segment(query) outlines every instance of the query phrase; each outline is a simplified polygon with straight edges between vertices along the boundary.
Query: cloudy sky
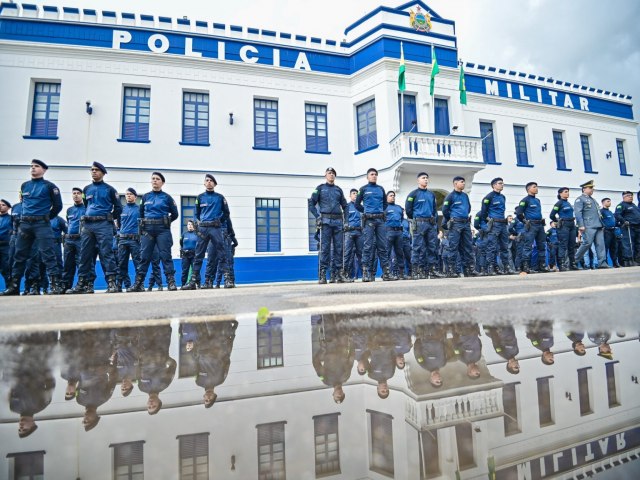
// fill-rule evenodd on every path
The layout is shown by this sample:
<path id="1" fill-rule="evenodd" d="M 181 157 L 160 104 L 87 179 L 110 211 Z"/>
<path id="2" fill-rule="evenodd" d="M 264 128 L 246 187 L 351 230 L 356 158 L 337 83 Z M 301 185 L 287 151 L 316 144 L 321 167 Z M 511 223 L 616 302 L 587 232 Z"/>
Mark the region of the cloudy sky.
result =
<path id="1" fill-rule="evenodd" d="M 465 0 L 432 0 L 424 2 L 442 16 L 456 22 L 460 58 L 467 61 L 517 70 L 604 89 L 633 96 L 635 118 L 640 120 L 640 1 L 636 0 Z M 401 0 L 250 0 L 233 2 L 217 0 L 74 0 L 36 0 L 29 3 L 92 8 L 208 20 L 316 36 L 338 40 L 342 39 L 345 27 L 380 5 L 395 7 L 406 2 Z"/>

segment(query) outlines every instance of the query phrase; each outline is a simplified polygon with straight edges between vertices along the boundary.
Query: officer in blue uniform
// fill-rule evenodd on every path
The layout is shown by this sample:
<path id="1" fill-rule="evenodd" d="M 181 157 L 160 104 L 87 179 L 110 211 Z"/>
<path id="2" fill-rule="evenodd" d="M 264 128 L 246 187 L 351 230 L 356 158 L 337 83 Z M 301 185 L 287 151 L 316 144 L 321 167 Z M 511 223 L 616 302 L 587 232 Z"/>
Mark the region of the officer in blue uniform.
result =
<path id="1" fill-rule="evenodd" d="M 477 276 L 474 267 L 470 218 L 471 207 L 468 195 L 463 191 L 465 187 L 465 179 L 460 176 L 456 176 L 453 180 L 454 190 L 448 194 L 444 201 L 442 209 L 443 217 L 443 229 L 448 230 L 448 246 L 446 254 L 448 266 L 448 277 L 457 277 L 456 255 L 458 251 L 461 257 L 464 270 L 464 277 Z"/>
<path id="2" fill-rule="evenodd" d="M 541 360 L 544 365 L 552 365 L 554 362 L 554 354 L 551 350 L 554 344 L 553 325 L 551 321 L 544 320 L 531 322 L 526 326 L 526 336 L 531 342 L 534 347 L 541 351 Z"/>
<path id="3" fill-rule="evenodd" d="M 392 264 L 392 274 L 394 279 L 404 279 L 404 255 L 402 243 L 402 230 L 403 232 L 402 222 L 404 218 L 404 209 L 400 206 L 395 204 L 395 192 L 390 190 L 387 194 L 387 207 L 385 211 L 385 224 L 387 231 L 387 247 L 390 254 L 395 256 L 395 260 Z"/>
<path id="4" fill-rule="evenodd" d="M 514 237 L 513 240 L 515 247 L 514 262 L 514 266 L 516 271 L 521 269 L 522 264 L 524 240 L 525 228 L 524 223 L 519 220 L 516 215 L 509 225 L 509 232 L 512 237 Z"/>
<path id="5" fill-rule="evenodd" d="M 562 263 L 559 259 L 558 254 L 558 242 L 559 244 L 558 236 L 557 223 L 554 221 L 552 221 L 549 228 L 546 233 L 546 243 L 548 256 L 548 260 L 549 268 L 553 270 L 556 266 Z"/>
<path id="6" fill-rule="evenodd" d="M 77 284 L 74 288 L 67 290 L 67 294 L 81 294 L 88 293 L 87 288 L 90 279 L 95 272 L 94 257 L 97 248 L 108 286 L 107 293 L 117 293 L 117 288 L 116 284 L 117 262 L 112 250 L 114 221 L 118 222 L 122 209 L 117 190 L 102 180 L 107 173 L 106 167 L 98 162 L 93 162 L 91 169 L 92 183 L 83 189 L 83 199 L 86 207 L 85 214 L 81 219 L 81 254 Z"/>
<path id="7" fill-rule="evenodd" d="M 411 235 L 411 226 L 408 219 L 404 218 L 402 222 L 402 246 L 404 259 L 403 272 L 407 278 L 413 278 L 411 267 L 412 242 Z"/>
<path id="8" fill-rule="evenodd" d="M 178 218 L 178 211 L 177 206 L 173 198 L 162 190 L 166 178 L 159 172 L 153 172 L 151 176 L 152 190 L 143 195 L 140 206 L 141 240 L 140 267 L 136 274 L 135 283 L 126 292 L 144 292 L 144 280 L 153 256 L 154 248 L 158 247 L 168 285 L 169 291 L 176 291 L 177 287 L 175 283 L 175 270 L 171 253 L 173 242 L 170 225 Z"/>
<path id="9" fill-rule="evenodd" d="M 622 230 L 623 260 L 624 266 L 629 267 L 640 264 L 640 208 L 633 203 L 633 194 L 629 190 L 622 193 L 623 201 L 616 206 L 615 217 L 618 221 Z"/>
<path id="10" fill-rule="evenodd" d="M 479 337 L 480 333 L 478 324 L 470 323 L 457 323 L 452 326 L 452 344 L 454 353 L 459 357 L 457 358 L 467 366 L 467 376 L 472 379 L 478 379 L 481 374 L 478 364 L 482 356 L 482 345 Z"/>
<path id="11" fill-rule="evenodd" d="M 209 243 L 213 244 L 216 254 L 220 261 L 220 266 L 225 274 L 225 284 L 229 281 L 226 277 L 227 269 L 226 249 L 224 244 L 223 223 L 230 215 L 228 205 L 224 196 L 214 191 L 217 183 L 213 175 L 208 173 L 204 180 L 205 191 L 196 197 L 195 212 L 195 218 L 198 231 L 198 238 L 196 247 L 194 265 L 191 280 L 188 284 L 182 287 L 183 290 L 194 290 L 201 281 L 201 268 Z"/>
<path id="12" fill-rule="evenodd" d="M 20 220 L 22 209 L 22 199 L 21 194 L 22 193 L 18 192 L 19 196 L 19 201 L 13 204 L 11 210 L 11 234 L 9 248 L 9 258 L 8 269 L 9 279 L 11 276 L 11 271 L 15 255 L 15 250 L 18 234 Z"/>
<path id="13" fill-rule="evenodd" d="M 477 232 L 473 240 L 475 244 L 476 250 L 475 254 L 476 260 L 476 270 L 481 276 L 485 276 L 489 274 L 488 267 L 489 264 L 488 259 L 488 225 L 482 211 L 476 213 L 474 220 L 474 228 Z M 492 274 L 495 275 L 495 267 Z"/>
<path id="14" fill-rule="evenodd" d="M 438 214 L 435 195 L 428 189 L 429 175 L 425 172 L 420 172 L 417 176 L 418 188 L 408 194 L 405 204 L 406 215 L 411 221 L 413 233 L 411 257 L 412 279 L 441 277 L 437 267 L 437 239 L 438 235 L 437 220 Z"/>
<path id="15" fill-rule="evenodd" d="M 63 271 L 63 253 L 62 248 L 64 236 L 68 233 L 68 226 L 66 221 L 60 216 L 56 216 L 56 217 L 50 220 L 51 226 L 54 233 L 54 250 L 56 257 L 56 261 L 61 272 Z"/>
<path id="16" fill-rule="evenodd" d="M 54 249 L 53 233 L 49 220 L 60 213 L 63 207 L 60 192 L 56 185 L 43 178 L 48 167 L 44 162 L 35 158 L 31 163 L 31 180 L 23 183 L 21 187 L 22 201 L 22 210 L 14 260 L 12 268 L 11 281 L 8 287 L 1 295 L 18 295 L 20 290 L 19 283 L 24 273 L 26 263 L 30 256 L 34 243 L 37 245 L 50 277 L 51 294 L 64 294 L 61 277 L 61 272 L 57 264 Z"/>
<path id="17" fill-rule="evenodd" d="M 72 288 L 76 270 L 80 263 L 81 242 L 80 239 L 81 217 L 85 215 L 86 208 L 82 199 L 82 189 L 75 186 L 72 190 L 73 205 L 67 209 L 66 214 L 68 229 L 64 239 L 64 266 L 63 281 L 66 290 Z"/>
<path id="18" fill-rule="evenodd" d="M 193 268 L 195 256 L 195 251 L 198 237 L 195 232 L 195 225 L 193 220 L 187 220 L 187 231 L 183 233 L 180 240 L 181 274 L 181 289 L 186 289 L 189 275 L 189 270 Z M 196 284 L 196 287 L 199 288 L 200 284 Z"/>
<path id="19" fill-rule="evenodd" d="M 600 213 L 604 227 L 604 236 L 606 253 L 611 259 L 613 266 L 617 268 L 619 267 L 618 258 L 619 254 L 618 249 L 618 244 L 616 234 L 617 221 L 614 213 L 610 209 L 612 203 L 610 198 L 606 197 L 602 199 L 602 206 Z"/>
<path id="20" fill-rule="evenodd" d="M 569 187 L 562 187 L 558 189 L 557 201 L 550 213 L 549 217 L 553 222 L 557 222 L 558 251 L 557 251 L 559 271 L 574 270 L 578 269 L 575 261 L 577 229 L 576 228 L 574 210 L 572 204 L 568 201 L 569 195 Z"/>
<path id="21" fill-rule="evenodd" d="M 496 353 L 506 360 L 507 360 L 506 369 L 510 374 L 519 374 L 520 368 L 517 358 L 519 351 L 517 340 L 515 333 L 514 327 L 509 325 L 503 325 L 499 326 L 484 326 L 485 333 L 492 341 L 493 347 Z"/>
<path id="22" fill-rule="evenodd" d="M 175 375 L 177 363 L 169 354 L 172 330 L 170 325 L 140 327 L 139 351 L 140 355 L 139 360 L 140 370 L 138 382 L 139 390 L 148 394 L 147 411 L 149 415 L 155 415 L 162 407 L 162 402 L 158 395 L 169 386 Z"/>
<path id="23" fill-rule="evenodd" d="M 227 218 L 225 222 L 223 222 L 223 232 L 227 271 L 226 274 L 226 279 L 224 283 L 224 288 L 235 288 L 235 270 L 234 265 L 235 249 L 238 245 L 238 242 L 235 236 L 235 232 L 230 218 Z M 220 262 L 217 260 L 215 270 L 215 288 L 220 288 L 225 273 L 221 267 L 220 269 Z M 207 272 L 208 274 L 209 265 L 207 265 Z M 209 248 L 211 249 L 211 244 Z"/>
<path id="24" fill-rule="evenodd" d="M 511 274 L 516 273 L 510 268 L 509 255 L 509 238 L 507 222 L 505 217 L 506 207 L 506 197 L 501 193 L 504 188 L 504 182 L 502 178 L 498 177 L 491 181 L 492 190 L 482 201 L 481 216 L 487 223 L 487 274 L 491 276 L 496 274 L 497 269 L 496 260 L 499 254 L 502 265 L 502 273 L 507 274 Z"/>
<path id="25" fill-rule="evenodd" d="M 325 172 L 326 183 L 317 186 L 308 200 L 308 211 L 316 218 L 316 222 L 320 229 L 320 253 L 318 279 L 318 284 L 326 284 L 326 278 L 327 270 L 330 269 L 330 283 L 342 283 L 343 257 L 343 242 L 344 238 L 343 227 L 345 222 L 347 203 L 341 188 L 335 184 L 336 172 L 334 168 L 328 167 Z"/>
<path id="26" fill-rule="evenodd" d="M 137 193 L 134 188 L 130 187 L 125 192 L 126 203 L 123 207 L 118 224 L 119 225 L 118 240 L 118 264 L 117 287 L 118 292 L 121 292 L 123 288 L 129 288 L 131 284 L 129 273 L 129 258 L 133 263 L 134 269 L 137 275 L 140 259 L 140 246 L 139 223 L 140 208 L 136 201 L 137 197 Z"/>
<path id="27" fill-rule="evenodd" d="M 415 358 L 420 366 L 430 372 L 429 382 L 435 388 L 441 388 L 443 381 L 439 370 L 446 365 L 446 349 L 445 344 L 446 334 L 446 330 L 444 326 L 436 324 L 430 324 L 428 325 L 419 325 L 416 329 L 415 333 L 416 337 L 413 348 Z"/>
<path id="28" fill-rule="evenodd" d="M 362 232 L 362 224 L 361 213 L 356 209 L 355 202 L 358 192 L 356 189 L 350 189 L 350 201 L 347 205 L 347 221 L 344 229 L 345 233 L 345 246 L 344 244 L 345 256 L 343 278 L 345 281 L 350 283 L 354 281 L 357 275 L 357 270 L 354 261 L 355 258 L 360 267 L 362 264 L 362 256 L 364 240 Z"/>
<path id="29" fill-rule="evenodd" d="M 545 263 L 545 245 L 546 239 L 544 227 L 545 223 L 542 213 L 540 200 L 536 198 L 538 191 L 538 186 L 536 182 L 530 182 L 525 186 L 528 195 L 521 200 L 516 210 L 517 217 L 525 226 L 524 240 L 521 267 L 521 274 L 526 274 L 531 273 L 531 257 L 534 241 L 536 245 L 538 256 L 538 272 L 544 272 L 548 271 Z"/>
<path id="30" fill-rule="evenodd" d="M 0 273 L 4 279 L 5 285 L 9 284 L 11 273 L 11 267 L 9 261 L 9 249 L 13 227 L 12 224 L 12 218 L 9 212 L 11 205 L 6 199 L 0 199 Z"/>
<path id="31" fill-rule="evenodd" d="M 393 280 L 390 269 L 389 258 L 386 238 L 385 213 L 387 206 L 387 200 L 384 188 L 377 185 L 378 171 L 374 168 L 369 168 L 367 172 L 368 183 L 359 189 L 356 199 L 356 209 L 362 213 L 364 241 L 363 260 L 363 282 L 370 282 L 375 280 L 376 267 L 374 263 L 376 250 L 383 270 L 383 281 Z"/>

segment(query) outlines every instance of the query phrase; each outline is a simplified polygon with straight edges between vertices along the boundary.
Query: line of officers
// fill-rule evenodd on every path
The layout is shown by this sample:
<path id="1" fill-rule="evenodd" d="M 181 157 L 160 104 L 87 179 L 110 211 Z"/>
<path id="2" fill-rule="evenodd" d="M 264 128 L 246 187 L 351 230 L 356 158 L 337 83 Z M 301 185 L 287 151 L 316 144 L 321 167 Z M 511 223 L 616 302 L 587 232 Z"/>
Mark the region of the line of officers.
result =
<path id="1" fill-rule="evenodd" d="M 354 255 L 361 259 L 362 282 L 374 281 L 378 260 L 382 269 L 382 280 L 389 281 L 404 278 L 405 260 L 412 279 L 467 276 L 478 276 L 473 250 L 472 223 L 485 243 L 486 253 L 485 275 L 515 274 L 510 255 L 510 236 L 518 238 L 518 265 L 521 274 L 531 273 L 536 266 L 531 263 L 537 251 L 537 272 L 547 272 L 545 220 L 536 182 L 526 184 L 527 195 L 517 205 L 513 224 L 507 222 L 503 179 L 498 177 L 491 181 L 492 190 L 482 200 L 480 211 L 473 218 L 470 200 L 465 191 L 465 179 L 459 176 L 453 177 L 453 190 L 444 200 L 442 208 L 441 236 L 438 227 L 439 222 L 435 194 L 428 189 L 429 176 L 425 171 L 417 174 L 417 188 L 408 194 L 404 208 L 396 204 L 395 191 L 386 192 L 377 182 L 379 172 L 373 167 L 367 171 L 368 183 L 357 190 L 351 188 L 349 204 L 345 199 L 342 189 L 335 184 L 336 170 L 330 167 L 325 170 L 326 183 L 317 186 L 308 201 L 309 212 L 316 218 L 319 251 L 318 283 L 327 284 L 327 273 L 331 283 L 355 281 Z M 612 199 L 604 198 L 602 209 L 593 196 L 595 182 L 589 181 L 581 185 L 582 193 L 572 205 L 569 201 L 569 187 L 558 188 L 557 200 L 548 217 L 556 224 L 558 271 L 579 270 L 578 263 L 594 246 L 599 268 L 609 268 L 606 257 L 617 245 L 616 231 L 622 231 L 622 266 L 636 266 L 640 261 L 640 209 L 633 202 L 633 192 L 622 192 L 622 199 L 613 212 L 609 210 Z M 438 255 L 440 243 L 443 248 L 441 260 Z M 610 257 L 616 262 L 617 254 Z"/>
<path id="2" fill-rule="evenodd" d="M 8 287 L 1 295 L 19 295 L 21 281 L 27 268 L 36 268 L 38 281 L 40 265 L 44 264 L 51 294 L 80 294 L 93 293 L 93 286 L 96 276 L 96 260 L 99 256 L 108 286 L 107 293 L 122 292 L 123 285 L 129 293 L 144 291 L 144 280 L 154 257 L 162 263 L 169 291 L 177 290 L 171 250 L 173 243 L 170 226 L 178 217 L 178 208 L 173 198 L 162 189 L 166 179 L 160 171 L 151 174 L 151 191 L 141 196 L 141 202 L 137 203 L 137 193 L 132 187 L 126 190 L 126 204 L 122 206 L 117 190 L 103 181 L 108 169 L 96 161 L 91 166 L 92 183 L 83 188 L 73 188 L 72 195 L 74 204 L 67 209 L 67 224 L 58 216 L 63 206 L 60 192 L 56 185 L 44 179 L 48 166 L 42 160 L 34 159 L 31 163 L 31 179 L 20 186 L 21 202 L 12 206 L 7 200 L 0 200 L 0 270 Z M 188 221 L 187 230 L 180 239 L 182 264 L 182 290 L 199 288 L 204 255 L 208 255 L 206 279 L 201 288 L 212 288 L 215 274 L 224 277 L 224 288 L 234 288 L 233 257 L 237 243 L 225 197 L 214 191 L 217 183 L 213 175 L 207 173 L 204 181 L 205 191 L 196 197 L 194 220 Z M 127 268 L 131 257 L 135 268 L 135 280 L 132 285 Z M 64 239 L 56 243 L 56 230 L 61 233 L 66 230 Z M 72 286 L 77 268 L 78 274 L 77 284 Z M 64 242 L 64 264 L 60 249 Z"/>

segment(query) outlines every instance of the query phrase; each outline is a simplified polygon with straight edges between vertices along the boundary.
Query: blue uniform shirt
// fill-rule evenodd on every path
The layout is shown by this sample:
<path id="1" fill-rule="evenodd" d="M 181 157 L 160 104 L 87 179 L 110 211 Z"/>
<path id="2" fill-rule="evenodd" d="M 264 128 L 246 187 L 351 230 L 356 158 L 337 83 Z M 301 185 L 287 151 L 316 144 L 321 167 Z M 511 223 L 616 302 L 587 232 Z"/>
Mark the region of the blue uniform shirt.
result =
<path id="1" fill-rule="evenodd" d="M 634 203 L 630 202 L 621 202 L 616 208 L 615 217 L 621 225 L 628 221 L 632 225 L 640 225 L 640 209 Z"/>
<path id="2" fill-rule="evenodd" d="M 483 219 L 491 218 L 496 219 L 505 219 L 506 204 L 506 200 L 505 196 L 498 192 L 492 191 L 483 199 L 480 215 Z"/>
<path id="3" fill-rule="evenodd" d="M 224 196 L 214 191 L 205 191 L 196 197 L 195 213 L 194 218 L 198 221 L 208 222 L 215 221 L 224 222 L 226 218 L 228 218 L 230 214 L 226 200 Z"/>
<path id="4" fill-rule="evenodd" d="M 169 216 L 171 222 L 175 221 L 178 217 L 177 205 L 172 197 L 163 191 L 151 191 L 143 195 L 140 207 L 140 218 L 159 219 Z"/>
<path id="5" fill-rule="evenodd" d="M 11 214 L 7 213 L 0 216 L 0 241 L 9 241 L 12 229 L 12 219 Z"/>
<path id="6" fill-rule="evenodd" d="M 511 223 L 508 228 L 509 233 L 512 235 L 519 235 L 525 232 L 525 225 L 519 219 L 515 218 L 514 219 Z"/>
<path id="7" fill-rule="evenodd" d="M 516 214 L 520 221 L 529 220 L 542 220 L 541 202 L 534 196 L 528 195 L 520 201 L 519 205 L 516 209 Z"/>
<path id="8" fill-rule="evenodd" d="M 54 239 L 62 239 L 62 233 L 67 233 L 68 229 L 66 221 L 62 217 L 57 216 L 49 221 L 50 222 L 54 235 Z"/>
<path id="9" fill-rule="evenodd" d="M 194 232 L 185 231 L 181 238 L 181 245 L 182 249 L 187 250 L 195 250 L 197 241 L 197 234 Z"/>
<path id="10" fill-rule="evenodd" d="M 407 239 L 411 239 L 410 226 L 409 222 L 406 218 L 402 220 L 402 225 L 403 229 L 402 233 L 402 237 Z"/>
<path id="11" fill-rule="evenodd" d="M 561 219 L 574 219 L 574 209 L 570 202 L 561 199 L 555 204 L 550 213 L 549 218 L 553 221 L 557 221 L 558 217 Z"/>
<path id="12" fill-rule="evenodd" d="M 105 216 L 111 213 L 114 219 L 118 219 L 122 210 L 122 206 L 116 189 L 101 180 L 88 185 L 83 190 L 83 198 L 86 208 L 85 216 Z"/>
<path id="13" fill-rule="evenodd" d="M 20 218 L 22 213 L 22 202 L 20 202 L 13 205 L 11 211 L 11 215 L 13 234 L 17 233 L 18 227 L 20 222 Z"/>
<path id="14" fill-rule="evenodd" d="M 356 206 L 357 210 L 367 215 L 374 214 L 381 214 L 387 209 L 387 203 L 386 194 L 384 188 L 374 183 L 369 183 L 360 188 L 356 200 Z"/>
<path id="15" fill-rule="evenodd" d="M 386 220 L 385 224 L 389 227 L 401 227 L 404 214 L 403 208 L 398 205 L 394 204 L 388 204 L 385 212 L 386 214 Z"/>
<path id="16" fill-rule="evenodd" d="M 600 211 L 603 224 L 605 228 L 612 228 L 616 227 L 616 220 L 613 212 L 612 212 L 607 208 L 602 208 Z"/>
<path id="17" fill-rule="evenodd" d="M 33 179 L 22 184 L 21 188 L 22 198 L 22 216 L 43 216 L 47 215 L 52 219 L 62 211 L 63 206 L 60 192 L 56 185 L 42 178 L 38 179 Z"/>
<path id="18" fill-rule="evenodd" d="M 471 207 L 468 195 L 464 192 L 457 192 L 455 190 L 448 194 L 444 201 L 442 209 L 443 216 L 445 221 L 448 222 L 450 218 L 467 219 L 471 211 Z"/>
<path id="19" fill-rule="evenodd" d="M 487 224 L 486 219 L 487 218 L 482 216 L 482 211 L 479 211 L 474 218 L 474 228 L 477 230 L 486 230 Z"/>
<path id="20" fill-rule="evenodd" d="M 437 208 L 435 195 L 427 189 L 422 189 L 418 188 L 411 192 L 409 194 L 405 203 L 406 214 L 409 219 L 420 218 L 426 218 L 437 217 Z"/>
<path id="21" fill-rule="evenodd" d="M 348 216 L 348 225 L 351 227 L 361 227 L 361 213 L 357 210 L 354 202 L 349 202 L 347 206 Z"/>
<path id="22" fill-rule="evenodd" d="M 119 233 L 123 235 L 133 235 L 138 234 L 139 206 L 135 203 L 127 203 L 123 208 L 122 212 L 120 216 L 120 229 Z"/>
<path id="23" fill-rule="evenodd" d="M 547 242 L 551 244 L 552 245 L 558 245 L 559 242 L 556 228 L 552 227 L 546 233 Z"/>
<path id="24" fill-rule="evenodd" d="M 80 234 L 80 225 L 81 217 L 85 215 L 86 208 L 83 202 L 79 205 L 75 204 L 67 209 L 66 217 L 68 224 L 68 234 Z"/>
<path id="25" fill-rule="evenodd" d="M 343 215 L 343 211 L 348 207 L 341 188 L 334 184 L 325 183 L 317 186 L 308 201 L 308 206 L 309 210 L 314 217 L 318 218 L 319 214 Z"/>

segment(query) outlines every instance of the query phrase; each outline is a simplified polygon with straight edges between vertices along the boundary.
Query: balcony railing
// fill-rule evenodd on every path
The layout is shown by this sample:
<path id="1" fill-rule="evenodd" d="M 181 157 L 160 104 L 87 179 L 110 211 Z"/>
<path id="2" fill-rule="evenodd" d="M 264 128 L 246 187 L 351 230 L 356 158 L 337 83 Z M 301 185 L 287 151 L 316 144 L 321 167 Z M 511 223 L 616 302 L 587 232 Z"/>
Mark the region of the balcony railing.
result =
<path id="1" fill-rule="evenodd" d="M 393 161 L 406 158 L 468 162 L 475 163 L 483 163 L 482 152 L 482 139 L 478 137 L 446 136 L 424 133 L 413 133 L 401 132 L 390 142 Z"/>

